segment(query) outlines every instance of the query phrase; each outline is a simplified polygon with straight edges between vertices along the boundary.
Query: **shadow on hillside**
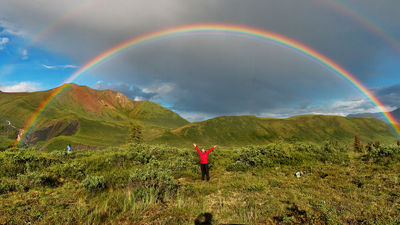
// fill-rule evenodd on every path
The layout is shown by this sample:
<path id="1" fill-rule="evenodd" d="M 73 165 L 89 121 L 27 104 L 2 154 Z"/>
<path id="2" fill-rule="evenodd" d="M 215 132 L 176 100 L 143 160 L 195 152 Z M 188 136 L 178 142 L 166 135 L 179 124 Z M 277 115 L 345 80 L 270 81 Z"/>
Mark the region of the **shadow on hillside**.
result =
<path id="1" fill-rule="evenodd" d="M 207 212 L 208 213 L 203 213 L 201 214 L 195 219 L 194 224 L 197 225 L 209 225 L 216 224 L 213 221 L 213 216 L 212 214 Z M 243 224 L 219 224 L 222 225 L 245 225 Z"/>

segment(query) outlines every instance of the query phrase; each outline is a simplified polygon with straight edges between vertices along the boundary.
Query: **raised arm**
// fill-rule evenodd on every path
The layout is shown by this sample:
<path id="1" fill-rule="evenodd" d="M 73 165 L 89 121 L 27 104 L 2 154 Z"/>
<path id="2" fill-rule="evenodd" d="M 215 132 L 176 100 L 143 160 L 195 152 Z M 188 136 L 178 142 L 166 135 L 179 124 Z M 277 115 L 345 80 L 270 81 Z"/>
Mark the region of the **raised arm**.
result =
<path id="1" fill-rule="evenodd" d="M 207 154 L 214 150 L 217 146 L 216 144 L 215 146 L 214 146 L 206 152 Z"/>
<path id="2" fill-rule="evenodd" d="M 198 149 L 197 145 L 193 143 L 193 145 L 199 154 L 201 154 L 201 152 L 199 148 Z"/>

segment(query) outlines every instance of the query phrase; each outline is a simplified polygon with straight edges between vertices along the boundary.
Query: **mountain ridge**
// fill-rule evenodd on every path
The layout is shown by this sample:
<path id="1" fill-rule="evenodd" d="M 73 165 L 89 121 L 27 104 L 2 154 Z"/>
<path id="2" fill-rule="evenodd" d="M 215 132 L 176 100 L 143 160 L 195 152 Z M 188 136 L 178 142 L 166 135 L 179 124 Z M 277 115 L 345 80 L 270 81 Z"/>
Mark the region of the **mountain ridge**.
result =
<path id="1" fill-rule="evenodd" d="M 137 122 L 143 126 L 144 141 L 151 143 L 186 145 L 195 142 L 209 144 L 213 143 L 227 145 L 261 144 L 281 140 L 290 141 L 319 142 L 330 139 L 350 141 L 357 135 L 362 141 L 383 140 L 388 140 L 392 141 L 396 139 L 389 125 L 376 119 L 370 118 L 358 118 L 317 115 L 303 115 L 282 119 L 258 117 L 253 115 L 239 116 L 222 116 L 198 122 L 190 123 L 176 113 L 151 101 L 135 101 L 118 92 L 111 90 L 96 90 L 89 87 L 70 83 L 43 112 L 39 117 L 25 139 L 26 144 L 39 146 L 40 148 L 55 149 L 62 148 L 67 143 L 90 146 L 104 146 L 117 145 L 125 142 L 127 138 L 131 124 Z M 56 88 L 45 91 L 26 93 L 0 93 L 0 117 L 10 121 L 17 127 L 23 127 L 26 121 L 41 104 Z"/>
<path id="2" fill-rule="evenodd" d="M 187 140 L 206 143 L 216 143 L 225 145 L 246 144 L 263 144 L 281 140 L 291 142 L 295 141 L 306 142 L 321 142 L 329 140 L 338 140 L 350 142 L 357 136 L 362 140 L 366 142 L 374 140 L 382 140 L 388 137 L 394 141 L 394 134 L 390 127 L 385 123 L 374 118 L 349 118 L 338 116 L 314 115 L 301 115 L 283 119 L 267 118 L 252 116 L 225 116 L 213 118 L 206 121 L 191 123 L 175 129 L 165 135 L 168 137 L 159 137 L 160 140 L 166 139 L 175 144 L 182 142 L 189 144 Z"/>
<path id="3" fill-rule="evenodd" d="M 39 142 L 48 141 L 48 137 L 51 139 L 63 139 L 58 136 L 65 136 L 63 131 L 68 125 L 70 121 L 74 121 L 75 125 L 72 132 L 66 132 L 70 136 L 64 138 L 74 143 L 87 141 L 89 145 L 116 144 L 125 142 L 129 127 L 131 123 L 138 122 L 144 125 L 148 129 L 155 127 L 160 130 L 179 127 L 190 122 L 184 119 L 174 112 L 168 109 L 150 101 L 133 101 L 121 93 L 110 90 L 95 90 L 88 87 L 75 84 L 71 84 L 65 87 L 60 87 L 44 91 L 25 93 L 0 93 L 0 115 L 20 128 L 24 126 L 26 122 L 35 111 L 51 94 L 59 88 L 65 88 L 59 95 L 58 94 L 40 115 L 36 121 L 31 131 L 27 134 L 26 143 L 31 144 L 47 145 L 48 144 Z"/>
<path id="4" fill-rule="evenodd" d="M 369 117 L 376 118 L 385 122 L 387 121 L 385 117 L 381 114 L 383 113 L 361 113 L 359 114 L 350 114 L 346 116 L 349 117 Z M 400 124 L 400 108 L 399 108 L 390 112 L 396 120 L 398 124 L 399 122 Z"/>

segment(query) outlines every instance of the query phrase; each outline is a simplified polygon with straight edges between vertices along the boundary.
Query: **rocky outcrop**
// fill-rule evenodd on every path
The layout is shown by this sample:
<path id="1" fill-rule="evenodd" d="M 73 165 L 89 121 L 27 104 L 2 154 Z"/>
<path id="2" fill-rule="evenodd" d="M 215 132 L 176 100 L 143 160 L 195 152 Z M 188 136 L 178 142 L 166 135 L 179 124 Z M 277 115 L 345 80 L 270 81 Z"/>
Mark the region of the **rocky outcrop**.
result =
<path id="1" fill-rule="evenodd" d="M 71 136 L 75 134 L 78 130 L 79 126 L 79 121 L 77 120 L 68 120 L 66 121 L 56 121 L 58 122 L 48 124 L 28 134 L 24 140 L 24 143 L 30 145 L 36 144 L 37 142 L 51 139 L 52 138 L 60 136 Z"/>
<path id="2" fill-rule="evenodd" d="M 21 129 L 20 129 L 17 136 L 16 141 L 19 142 L 20 142 L 24 134 L 25 130 Z"/>

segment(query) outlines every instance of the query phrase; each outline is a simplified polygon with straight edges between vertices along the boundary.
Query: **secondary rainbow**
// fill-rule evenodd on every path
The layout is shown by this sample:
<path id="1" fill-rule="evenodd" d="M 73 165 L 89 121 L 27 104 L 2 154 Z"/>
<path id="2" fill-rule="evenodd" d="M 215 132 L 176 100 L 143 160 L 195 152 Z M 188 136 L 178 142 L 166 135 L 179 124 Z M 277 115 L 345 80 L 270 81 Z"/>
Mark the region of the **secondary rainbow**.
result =
<path id="1" fill-rule="evenodd" d="M 45 37 L 52 33 L 67 21 L 83 11 L 85 9 L 90 7 L 94 4 L 93 0 L 89 1 L 90 0 L 86 0 L 84 1 L 83 1 L 75 7 L 74 7 L 70 10 L 69 10 L 57 18 L 52 22 L 43 27 L 40 31 L 36 33 L 24 42 L 22 46 L 18 47 L 18 49 L 23 49 L 27 50 L 28 48 L 42 40 Z M 5 64 L 13 64 L 20 56 L 20 52 L 13 56 L 14 57 L 9 58 L 9 61 Z"/>
<path id="2" fill-rule="evenodd" d="M 333 61 L 315 50 L 295 40 L 289 38 L 280 34 L 265 30 L 249 27 L 235 25 L 221 24 L 196 24 L 194 25 L 190 25 L 170 28 L 150 33 L 130 39 L 103 52 L 88 62 L 74 73 L 66 80 L 64 85 L 54 90 L 50 95 L 40 106 L 26 123 L 24 128 L 25 132 L 21 140 L 29 133 L 39 116 L 58 94 L 62 92 L 70 83 L 89 70 L 110 57 L 130 47 L 152 40 L 159 39 L 175 35 L 191 33 L 224 33 L 270 41 L 293 50 L 324 66 L 333 72 L 346 80 L 351 84 L 370 100 L 379 110 L 385 118 L 391 125 L 398 136 L 400 136 L 400 130 L 395 119 L 386 109 L 380 100 L 367 88 L 350 73 Z"/>
<path id="3" fill-rule="evenodd" d="M 400 45 L 399 41 L 389 30 L 385 29 L 383 25 L 372 19 L 373 18 L 362 13 L 353 6 L 351 6 L 349 1 L 346 1 L 346 4 L 340 1 L 334 0 L 313 0 L 317 4 L 326 5 L 327 7 L 332 9 L 356 21 L 364 27 L 371 31 L 371 32 L 385 41 L 394 49 L 396 50 L 397 54 L 400 54 Z"/>

